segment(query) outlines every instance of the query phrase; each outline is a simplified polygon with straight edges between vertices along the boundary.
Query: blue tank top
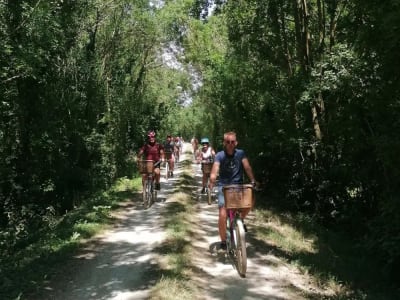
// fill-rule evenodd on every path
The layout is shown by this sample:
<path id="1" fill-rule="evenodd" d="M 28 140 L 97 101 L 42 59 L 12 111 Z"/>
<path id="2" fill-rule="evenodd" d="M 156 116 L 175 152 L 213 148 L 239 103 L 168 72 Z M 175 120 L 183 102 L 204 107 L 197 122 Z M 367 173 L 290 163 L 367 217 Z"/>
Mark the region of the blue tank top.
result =
<path id="1" fill-rule="evenodd" d="M 218 185 L 222 186 L 232 184 L 243 184 L 243 166 L 242 161 L 246 156 L 244 151 L 240 149 L 235 149 L 234 155 L 228 155 L 225 151 L 221 151 L 216 154 L 215 158 L 215 162 L 217 162 L 220 164 L 219 169 L 219 178 Z"/>

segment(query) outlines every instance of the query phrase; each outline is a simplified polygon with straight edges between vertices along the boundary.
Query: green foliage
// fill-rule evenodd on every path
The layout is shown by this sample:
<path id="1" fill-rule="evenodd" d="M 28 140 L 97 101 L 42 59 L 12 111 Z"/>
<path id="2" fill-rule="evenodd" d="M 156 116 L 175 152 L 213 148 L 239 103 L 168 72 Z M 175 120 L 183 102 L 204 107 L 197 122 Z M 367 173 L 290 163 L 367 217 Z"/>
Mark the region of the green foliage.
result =
<path id="1" fill-rule="evenodd" d="M 398 240 L 398 203 L 400 166 L 400 121 L 398 36 L 399 7 L 396 0 L 382 2 L 376 1 L 216 1 L 217 9 L 212 17 L 204 17 L 210 1 L 165 1 L 160 8 L 150 7 L 149 1 L 0 1 L 0 95 L 0 226 L 3 230 L 1 245 L 24 247 L 32 233 L 53 218 L 79 206 L 95 188 L 108 186 L 116 177 L 129 175 L 132 157 L 142 143 L 145 132 L 152 127 L 162 137 L 168 133 L 190 137 L 208 135 L 219 150 L 223 132 L 236 130 L 241 148 L 245 149 L 253 165 L 258 178 L 286 209 L 304 211 L 325 225 L 346 230 L 363 239 L 369 250 L 387 259 L 387 270 L 395 270 L 399 263 Z M 165 65 L 161 57 L 167 52 L 176 58 L 175 64 Z"/>
<path id="2" fill-rule="evenodd" d="M 30 232 L 29 238 L 25 237 L 13 245 L 8 244 L 7 239 L 9 232 L 0 230 L 1 243 L 0 248 L 0 295 L 2 299 L 15 299 L 19 295 L 25 299 L 30 297 L 30 293 L 36 293 L 38 286 L 43 284 L 56 270 L 59 265 L 63 263 L 76 251 L 83 239 L 91 237 L 103 230 L 113 222 L 111 211 L 119 208 L 119 204 L 132 196 L 138 190 L 134 188 L 133 180 L 125 178 L 120 178 L 105 192 L 100 191 L 85 199 L 80 207 L 61 216 L 56 215 L 55 210 L 50 207 L 40 215 L 34 216 L 42 221 L 45 226 L 35 227 L 36 232 Z M 23 209 L 25 214 L 31 214 L 33 209 L 28 207 Z"/>
<path id="3" fill-rule="evenodd" d="M 303 211 L 315 217 L 325 225 L 350 231 L 356 237 L 363 237 L 369 248 L 384 257 L 390 257 L 388 266 L 397 266 L 399 261 L 398 252 L 394 246 L 399 236 L 391 228 L 398 228 L 395 218 L 399 211 L 396 205 L 400 175 L 398 171 L 399 125 L 398 69 L 396 24 L 399 15 L 397 1 L 389 1 L 383 6 L 373 1 L 366 4 L 360 1 L 340 2 L 322 1 L 319 8 L 315 2 L 307 2 L 307 12 L 301 3 L 286 1 L 228 1 L 217 19 L 211 18 L 204 23 L 197 21 L 192 22 L 185 41 L 188 60 L 193 61 L 203 77 L 203 84 L 192 105 L 196 112 L 195 119 L 204 120 L 202 128 L 213 131 L 209 136 L 220 137 L 225 130 L 236 130 L 241 148 L 245 149 L 254 165 L 257 178 L 267 184 L 268 192 L 280 199 L 280 204 L 288 209 Z"/>

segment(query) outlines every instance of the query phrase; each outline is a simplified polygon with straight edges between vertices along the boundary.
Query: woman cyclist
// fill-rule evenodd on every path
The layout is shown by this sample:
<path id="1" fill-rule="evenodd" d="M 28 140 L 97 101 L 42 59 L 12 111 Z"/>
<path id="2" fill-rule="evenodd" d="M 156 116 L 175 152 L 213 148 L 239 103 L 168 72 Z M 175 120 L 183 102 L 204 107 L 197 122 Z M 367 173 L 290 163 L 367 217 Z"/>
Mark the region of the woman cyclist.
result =
<path id="1" fill-rule="evenodd" d="M 198 153 L 198 155 L 197 159 L 198 163 L 206 162 L 208 163 L 212 163 L 215 156 L 215 152 L 211 146 L 210 147 L 209 139 L 206 137 L 201 139 L 201 145 L 202 145 L 201 149 Z M 202 181 L 202 188 L 201 192 L 202 194 L 206 193 L 207 184 L 207 180 L 209 175 L 209 172 L 206 173 L 204 170 L 204 167 L 202 163 L 202 174 L 203 172 Z"/>
<path id="2" fill-rule="evenodd" d="M 139 151 L 137 157 L 138 157 L 138 161 L 142 159 L 142 156 L 146 160 L 153 160 L 155 163 L 161 160 L 164 160 L 164 153 L 163 146 L 156 142 L 156 133 L 153 131 L 149 131 L 147 135 L 148 139 L 147 143 L 142 146 Z M 160 164 L 154 167 L 155 179 L 155 186 L 156 190 L 160 190 Z M 147 174 L 142 174 L 142 183 L 146 181 L 147 177 Z"/>

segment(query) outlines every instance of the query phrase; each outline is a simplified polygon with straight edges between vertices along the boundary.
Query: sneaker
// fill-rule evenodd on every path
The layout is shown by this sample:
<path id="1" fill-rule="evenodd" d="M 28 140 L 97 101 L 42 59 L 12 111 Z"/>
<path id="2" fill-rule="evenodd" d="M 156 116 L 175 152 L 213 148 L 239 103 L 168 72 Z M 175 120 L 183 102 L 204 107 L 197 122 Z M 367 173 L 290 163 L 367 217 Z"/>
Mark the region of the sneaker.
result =
<path id="1" fill-rule="evenodd" d="M 155 188 L 156 190 L 160 190 L 160 183 L 156 183 L 155 186 Z"/>
<path id="2" fill-rule="evenodd" d="M 205 194 L 206 192 L 206 190 L 204 186 L 201 191 L 201 194 Z"/>
<path id="3" fill-rule="evenodd" d="M 220 245 L 220 249 L 225 250 L 227 249 L 227 246 L 226 241 L 221 241 Z"/>

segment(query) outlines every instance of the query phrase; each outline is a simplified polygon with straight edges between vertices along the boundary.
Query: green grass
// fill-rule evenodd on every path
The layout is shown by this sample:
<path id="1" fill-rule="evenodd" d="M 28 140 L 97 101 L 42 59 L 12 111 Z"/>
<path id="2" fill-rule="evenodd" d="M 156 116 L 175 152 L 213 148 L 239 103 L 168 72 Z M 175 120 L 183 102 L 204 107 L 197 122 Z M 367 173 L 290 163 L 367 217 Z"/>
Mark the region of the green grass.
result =
<path id="1" fill-rule="evenodd" d="M 301 214 L 292 214 L 277 212 L 271 208 L 261 207 L 256 209 L 255 228 L 255 239 L 262 242 L 269 248 L 271 253 L 295 266 L 305 274 L 309 274 L 319 286 L 331 289 L 334 295 L 324 299 L 352 299 L 356 300 L 379 299 L 383 300 L 394 299 L 399 299 L 400 291 L 393 282 L 385 281 L 383 274 L 378 274 L 379 267 L 373 257 L 369 257 L 358 244 L 351 240 L 343 233 L 329 231 L 319 226 L 310 218 Z M 311 295 L 304 295 L 310 299 L 316 296 Z"/>
<path id="2" fill-rule="evenodd" d="M 23 247 L 16 248 L 4 255 L 0 256 L 0 299 L 14 299 L 25 298 L 25 295 L 31 293 L 54 272 L 54 268 L 68 258 L 79 248 L 81 241 L 91 237 L 103 230 L 113 222 L 111 212 L 119 207 L 120 203 L 133 196 L 133 192 L 137 191 L 141 184 L 140 179 L 130 180 L 126 178 L 120 178 L 108 191 L 99 193 L 90 198 L 85 200 L 83 205 L 61 217 L 50 215 L 48 221 L 48 226 L 39 230 L 35 233 L 35 238 L 31 238 L 29 243 Z"/>
<path id="3" fill-rule="evenodd" d="M 190 237 L 190 222 L 189 218 L 193 216 L 194 206 L 189 192 L 191 183 L 193 185 L 193 179 L 186 173 L 181 176 L 177 186 L 179 186 L 179 190 L 172 194 L 167 201 L 166 211 L 163 214 L 167 235 L 165 240 L 161 246 L 155 251 L 163 257 L 162 267 L 160 271 L 160 278 L 151 291 L 151 299 L 160 299 L 183 300 L 196 298 L 195 296 L 197 292 L 190 280 L 191 274 L 191 262 L 190 258 L 191 248 L 189 237 Z"/>

